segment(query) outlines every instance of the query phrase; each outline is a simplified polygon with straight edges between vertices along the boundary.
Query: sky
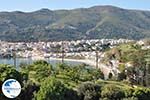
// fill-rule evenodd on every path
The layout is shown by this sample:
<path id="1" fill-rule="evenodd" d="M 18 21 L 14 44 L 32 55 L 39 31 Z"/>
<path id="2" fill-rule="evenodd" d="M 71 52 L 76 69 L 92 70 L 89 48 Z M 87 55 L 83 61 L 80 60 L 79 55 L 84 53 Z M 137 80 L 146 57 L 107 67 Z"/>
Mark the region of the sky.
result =
<path id="1" fill-rule="evenodd" d="M 29 12 L 38 10 L 43 8 L 47 8 L 52 10 L 65 9 L 84 8 L 86 8 L 98 5 L 111 5 L 123 8 L 130 9 L 145 10 L 149 10 L 150 12 L 150 0 L 0 0 L 0 11 L 22 11 Z"/>

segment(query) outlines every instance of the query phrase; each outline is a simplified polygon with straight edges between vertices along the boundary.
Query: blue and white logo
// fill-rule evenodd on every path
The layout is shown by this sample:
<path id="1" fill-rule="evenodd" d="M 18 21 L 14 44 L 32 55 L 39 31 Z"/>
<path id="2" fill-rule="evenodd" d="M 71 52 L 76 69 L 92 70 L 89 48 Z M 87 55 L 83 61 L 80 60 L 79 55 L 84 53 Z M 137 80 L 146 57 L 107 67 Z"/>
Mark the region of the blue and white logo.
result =
<path id="1" fill-rule="evenodd" d="M 5 96 L 9 98 L 15 98 L 20 94 L 21 90 L 21 86 L 19 82 L 17 80 L 13 79 L 9 79 L 5 81 L 2 86 L 2 91 Z"/>

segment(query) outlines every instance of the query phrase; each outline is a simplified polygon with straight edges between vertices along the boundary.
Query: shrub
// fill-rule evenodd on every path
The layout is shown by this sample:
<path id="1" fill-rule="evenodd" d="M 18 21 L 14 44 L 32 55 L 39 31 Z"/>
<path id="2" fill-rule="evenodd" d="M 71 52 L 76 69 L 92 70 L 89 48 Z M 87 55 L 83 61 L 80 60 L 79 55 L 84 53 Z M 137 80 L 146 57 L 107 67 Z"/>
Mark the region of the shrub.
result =
<path id="1" fill-rule="evenodd" d="M 81 99 L 82 100 L 99 100 L 100 94 L 100 86 L 93 83 L 87 82 L 82 84 L 78 87 L 78 93 Z"/>
<path id="2" fill-rule="evenodd" d="M 139 100 L 149 100 L 150 96 L 150 89 L 148 88 L 136 88 L 134 92 L 133 91 L 133 96 L 137 97 Z"/>
<path id="3" fill-rule="evenodd" d="M 120 99 L 125 97 L 124 91 L 120 89 L 120 88 L 116 86 L 111 84 L 109 84 L 105 85 L 102 89 L 101 96 L 103 98 L 116 99 Z"/>
<path id="4" fill-rule="evenodd" d="M 78 97 L 75 91 L 71 90 L 66 87 L 65 86 L 62 82 L 54 78 L 47 78 L 46 80 L 42 82 L 40 89 L 35 96 L 35 99 L 38 100 L 69 100 L 69 98 L 72 100 L 77 100 L 78 98 Z"/>

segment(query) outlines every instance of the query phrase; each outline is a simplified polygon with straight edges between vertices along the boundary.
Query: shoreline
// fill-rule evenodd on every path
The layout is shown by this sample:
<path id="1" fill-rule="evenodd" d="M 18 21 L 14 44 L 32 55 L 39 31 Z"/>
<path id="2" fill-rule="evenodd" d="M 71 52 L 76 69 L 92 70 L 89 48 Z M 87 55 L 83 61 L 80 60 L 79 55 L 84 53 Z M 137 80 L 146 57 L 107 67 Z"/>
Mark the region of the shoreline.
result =
<path id="1" fill-rule="evenodd" d="M 90 66 L 91 67 L 96 67 L 96 62 L 94 60 L 84 59 L 76 59 L 64 58 L 64 62 L 77 62 L 86 64 Z M 36 60 L 34 61 L 39 60 L 48 60 L 49 58 L 49 61 L 61 61 L 62 59 L 63 58 L 58 58 L 52 57 L 48 58 L 40 57 L 32 57 L 30 58 L 16 58 L 19 59 L 27 59 Z M 110 71 L 110 70 L 107 66 L 101 63 L 99 63 L 99 69 L 101 69 L 101 70 L 104 74 L 104 75 L 106 79 L 108 75 Z"/>
<path id="2" fill-rule="evenodd" d="M 95 67 L 96 66 L 95 61 L 87 59 L 76 59 L 64 58 L 64 61 L 77 62 L 84 63 L 91 66 Z M 33 57 L 29 58 L 16 58 L 19 59 L 25 59 L 38 60 L 47 60 L 45 59 L 54 60 L 61 61 L 62 59 L 62 58 L 48 57 L 50 58 L 38 57 Z M 8 59 L 6 58 L 0 58 L 1 59 Z M 14 58 L 9 58 L 12 59 Z"/>
<path id="3" fill-rule="evenodd" d="M 64 61 L 68 61 L 77 62 L 86 63 L 84 64 L 90 65 L 95 67 L 95 62 L 91 60 L 85 59 L 71 59 L 65 58 Z M 63 59 L 59 58 L 48 58 L 51 60 L 59 60 L 59 61 Z"/>

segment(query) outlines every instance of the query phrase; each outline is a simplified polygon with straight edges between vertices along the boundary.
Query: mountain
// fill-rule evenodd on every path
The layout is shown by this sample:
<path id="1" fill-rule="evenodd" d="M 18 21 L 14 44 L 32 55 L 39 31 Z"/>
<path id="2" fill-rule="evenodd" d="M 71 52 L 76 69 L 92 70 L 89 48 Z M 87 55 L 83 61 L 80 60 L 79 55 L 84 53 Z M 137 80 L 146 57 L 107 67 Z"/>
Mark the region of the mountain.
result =
<path id="1" fill-rule="evenodd" d="M 54 11 L 47 9 L 43 9 L 33 12 L 22 12 L 18 11 L 10 12 L 0 12 L 0 40 L 11 41 L 50 41 L 57 40 L 55 41 L 64 40 L 88 39 L 103 38 L 113 38 L 117 39 L 118 38 L 139 39 L 147 37 L 150 37 L 150 11 L 130 10 L 120 8 L 112 6 L 93 6 L 95 7 L 88 8 L 84 8 L 69 10 L 54 10 Z"/>

